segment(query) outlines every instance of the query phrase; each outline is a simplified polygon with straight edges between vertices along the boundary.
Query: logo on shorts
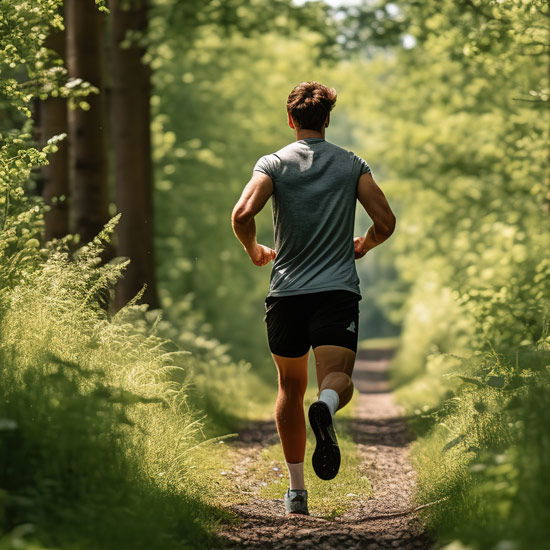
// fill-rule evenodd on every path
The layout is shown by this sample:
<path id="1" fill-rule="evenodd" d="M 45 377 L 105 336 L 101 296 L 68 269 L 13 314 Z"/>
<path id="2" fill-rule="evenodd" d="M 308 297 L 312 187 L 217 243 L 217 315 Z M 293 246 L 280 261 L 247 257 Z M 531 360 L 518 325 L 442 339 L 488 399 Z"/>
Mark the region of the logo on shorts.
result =
<path id="1" fill-rule="evenodd" d="M 353 320 L 348 327 L 345 329 L 355 333 L 355 323 Z"/>

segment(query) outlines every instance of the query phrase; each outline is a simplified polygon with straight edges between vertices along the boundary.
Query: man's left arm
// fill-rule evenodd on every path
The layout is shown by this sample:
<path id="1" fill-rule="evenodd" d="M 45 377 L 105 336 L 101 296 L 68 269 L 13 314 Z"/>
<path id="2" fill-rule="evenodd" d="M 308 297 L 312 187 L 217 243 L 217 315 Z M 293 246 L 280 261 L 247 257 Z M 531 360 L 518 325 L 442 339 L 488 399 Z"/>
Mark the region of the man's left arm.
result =
<path id="1" fill-rule="evenodd" d="M 262 172 L 254 171 L 252 177 L 245 187 L 238 201 L 233 209 L 231 217 L 232 227 L 235 234 L 242 244 L 245 250 L 255 265 L 262 266 L 268 263 L 275 258 L 276 252 L 272 249 L 266 246 L 258 244 L 256 240 L 256 227 L 254 218 L 262 209 L 273 192 L 273 183 L 271 177 Z"/>

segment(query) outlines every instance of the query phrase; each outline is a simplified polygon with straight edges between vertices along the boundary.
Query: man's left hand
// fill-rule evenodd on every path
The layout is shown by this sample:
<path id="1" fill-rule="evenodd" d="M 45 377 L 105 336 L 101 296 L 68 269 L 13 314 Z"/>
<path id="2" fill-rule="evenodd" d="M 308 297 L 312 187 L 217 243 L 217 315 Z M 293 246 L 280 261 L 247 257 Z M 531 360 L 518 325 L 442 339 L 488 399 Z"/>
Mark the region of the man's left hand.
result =
<path id="1" fill-rule="evenodd" d="M 364 237 L 355 237 L 354 240 L 354 247 L 355 259 L 357 259 L 361 258 L 367 253 L 366 246 L 366 238 Z"/>

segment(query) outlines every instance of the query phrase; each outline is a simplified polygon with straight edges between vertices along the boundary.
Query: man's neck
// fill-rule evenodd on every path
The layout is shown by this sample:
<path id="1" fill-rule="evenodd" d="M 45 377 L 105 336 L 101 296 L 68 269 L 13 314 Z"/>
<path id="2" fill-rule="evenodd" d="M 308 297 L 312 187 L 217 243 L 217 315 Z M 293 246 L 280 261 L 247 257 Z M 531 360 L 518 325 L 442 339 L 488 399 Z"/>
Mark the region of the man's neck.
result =
<path id="1" fill-rule="evenodd" d="M 297 130 L 296 133 L 296 140 L 301 140 L 307 138 L 320 138 L 325 139 L 325 135 L 324 128 L 321 132 L 313 130 L 309 130 L 305 129 L 306 130 Z"/>

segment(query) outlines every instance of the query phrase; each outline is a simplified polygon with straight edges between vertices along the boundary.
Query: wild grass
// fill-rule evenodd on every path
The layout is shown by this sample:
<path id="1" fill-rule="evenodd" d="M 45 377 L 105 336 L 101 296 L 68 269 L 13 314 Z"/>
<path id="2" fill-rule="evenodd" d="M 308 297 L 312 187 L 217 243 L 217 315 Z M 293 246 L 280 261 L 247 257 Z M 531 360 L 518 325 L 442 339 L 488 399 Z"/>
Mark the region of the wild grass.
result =
<path id="1" fill-rule="evenodd" d="M 142 311 L 132 316 L 132 324 L 145 332 L 151 324 L 145 317 L 150 316 L 154 321 L 156 333 L 166 340 L 168 348 L 175 350 L 184 357 L 185 368 L 171 374 L 173 380 L 185 384 L 188 402 L 192 408 L 200 414 L 204 421 L 200 426 L 204 437 L 214 437 L 224 434 L 233 433 L 248 420 L 269 416 L 269 409 L 266 405 L 273 390 L 257 373 L 254 365 L 244 360 L 234 361 L 228 352 L 228 346 L 215 338 L 193 317 L 194 313 L 189 304 L 188 314 L 180 312 L 176 316 L 170 311 Z"/>
<path id="2" fill-rule="evenodd" d="M 546 547 L 550 532 L 547 516 L 547 505 L 550 500 L 550 469 L 548 459 L 550 447 L 550 386 L 548 324 L 538 344 L 491 351 L 455 350 L 451 353 L 432 349 L 425 359 L 425 368 L 398 388 L 397 397 L 412 417 L 411 425 L 418 437 L 412 448 L 412 457 L 418 473 L 418 503 L 438 502 L 423 511 L 425 519 L 438 536 L 441 544 L 463 544 L 472 549 L 536 549 Z M 403 346 L 393 365 L 394 381 L 404 380 L 398 370 L 413 371 L 406 357 L 417 358 L 417 350 L 407 354 L 408 346 Z"/>
<path id="3" fill-rule="evenodd" d="M 51 243 L 47 249 L 27 248 L 27 258 L 5 254 L 0 269 L 1 292 L 0 315 L 0 535 L 1 548 L 151 549 L 196 548 L 207 543 L 217 522 L 230 517 L 213 499 L 217 455 L 211 451 L 217 439 L 205 439 L 205 427 L 212 410 L 198 405 L 213 401 L 211 390 L 216 392 L 219 415 L 234 390 L 232 378 L 247 371 L 246 365 L 221 361 L 220 369 L 214 372 L 215 352 L 193 354 L 159 334 L 160 317 L 131 302 L 112 317 L 99 305 L 99 298 L 111 289 L 125 264 L 98 265 L 98 254 L 117 222 L 115 217 L 95 240 L 71 259 L 63 242 Z M 221 434 L 221 423 L 209 426 L 210 431 Z"/>

